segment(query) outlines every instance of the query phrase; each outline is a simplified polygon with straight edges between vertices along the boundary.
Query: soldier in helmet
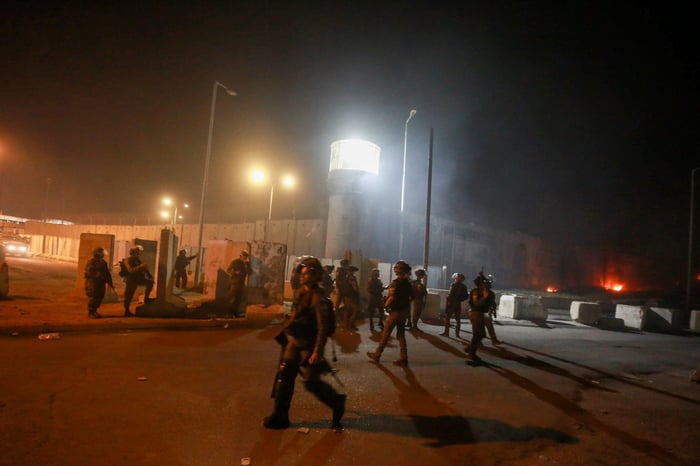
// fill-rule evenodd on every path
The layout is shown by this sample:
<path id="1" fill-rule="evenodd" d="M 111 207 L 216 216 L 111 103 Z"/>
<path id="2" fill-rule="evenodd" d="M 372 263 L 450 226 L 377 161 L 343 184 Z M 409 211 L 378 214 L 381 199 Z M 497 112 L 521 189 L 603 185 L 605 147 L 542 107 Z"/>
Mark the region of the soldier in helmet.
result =
<path id="1" fill-rule="evenodd" d="M 412 281 L 413 295 L 412 309 L 409 324 L 409 329 L 420 330 L 418 327 L 418 322 L 426 304 L 427 293 L 427 289 L 425 281 L 426 277 L 426 273 L 424 269 L 417 269 L 415 272 L 416 279 Z"/>
<path id="2" fill-rule="evenodd" d="M 85 291 L 88 298 L 88 318 L 102 318 L 98 310 L 105 296 L 106 289 L 106 285 L 114 289 L 111 273 L 108 265 L 104 258 L 105 254 L 104 248 L 98 247 L 93 250 L 93 257 L 87 262 L 84 273 L 85 283 Z"/>
<path id="3" fill-rule="evenodd" d="M 250 261 L 250 257 L 248 251 L 242 250 L 238 258 L 233 260 L 226 269 L 226 273 L 230 275 L 229 290 L 229 301 L 231 312 L 236 316 L 241 316 L 245 315 L 245 309 L 247 298 L 247 284 L 246 279 L 251 272 Z"/>
<path id="4" fill-rule="evenodd" d="M 154 286 L 154 280 L 147 264 L 141 260 L 141 254 L 143 250 L 143 246 L 137 245 L 129 250 L 129 257 L 124 260 L 126 266 L 127 272 L 125 279 L 126 286 L 125 288 L 124 303 L 124 317 L 130 317 L 134 315 L 130 310 L 130 304 L 138 286 L 145 286 L 145 300 L 150 302 L 150 294 Z"/>
<path id="5" fill-rule="evenodd" d="M 485 316 L 490 310 L 495 307 L 495 295 L 489 288 L 487 284 L 488 280 L 481 271 L 474 280 L 476 287 L 469 292 L 469 300 L 470 310 L 469 317 L 472 327 L 472 331 L 473 335 L 470 344 L 464 348 L 469 354 L 468 363 L 478 364 L 481 360 L 477 355 L 477 351 L 481 345 L 481 342 L 486 335 L 485 326 Z"/>
<path id="6" fill-rule="evenodd" d="M 175 281 L 174 285 L 179 288 L 185 289 L 187 284 L 188 277 L 187 276 L 187 268 L 191 261 L 197 257 L 197 255 L 187 256 L 187 251 L 184 249 L 182 249 L 176 258 L 174 266 L 175 276 Z"/>
<path id="7" fill-rule="evenodd" d="M 390 285 L 388 289 L 388 296 L 384 304 L 389 312 L 378 346 L 374 352 L 367 352 L 368 358 L 374 362 L 379 362 L 383 351 L 395 326 L 397 330 L 396 337 L 399 342 L 400 348 L 400 358 L 392 363 L 401 366 L 408 366 L 407 347 L 405 335 L 405 323 L 409 316 L 410 312 L 411 301 L 413 297 L 411 283 L 409 279 L 411 268 L 405 261 L 398 261 L 394 266 L 394 271 L 396 278 Z"/>
<path id="8" fill-rule="evenodd" d="M 453 281 L 446 299 L 445 325 L 444 332 L 439 335 L 444 336 L 449 336 L 450 320 L 453 316 L 455 320 L 455 336 L 459 338 L 459 336 L 461 325 L 461 310 L 462 302 L 466 300 L 469 296 L 469 291 L 464 283 L 465 277 L 462 273 L 454 273 L 452 276 Z"/>
<path id="9" fill-rule="evenodd" d="M 370 330 L 374 332 L 374 316 L 377 315 L 379 328 L 383 330 L 384 326 L 383 293 L 384 285 L 380 278 L 380 269 L 374 268 L 371 273 L 366 285 L 366 290 L 368 294 L 368 302 L 367 311 L 369 318 Z"/>
<path id="10" fill-rule="evenodd" d="M 492 289 L 493 281 L 493 277 L 489 274 L 485 280 L 485 285 L 489 292 L 488 307 L 488 311 L 484 316 L 485 326 L 490 339 L 493 345 L 499 345 L 503 343 L 502 341 L 498 339 L 496 335 L 493 321 L 495 320 L 497 313 L 497 305 L 495 295 Z"/>
<path id="11" fill-rule="evenodd" d="M 332 428 L 337 431 L 342 431 L 343 427 L 341 421 L 345 411 L 346 395 L 337 393 L 333 387 L 320 377 L 331 370 L 324 358 L 324 350 L 330 331 L 329 316 L 332 316 L 332 303 L 324 295 L 324 291 L 319 285 L 323 272 L 322 266 L 318 258 L 308 257 L 298 265 L 302 287 L 293 304 L 291 314 L 281 333 L 275 338 L 282 346 L 280 361 L 272 395 L 275 400 L 273 413 L 264 418 L 263 426 L 270 429 L 284 429 L 290 426 L 289 413 L 297 375 L 301 375 L 306 389 L 315 395 L 318 399 L 332 410 Z"/>

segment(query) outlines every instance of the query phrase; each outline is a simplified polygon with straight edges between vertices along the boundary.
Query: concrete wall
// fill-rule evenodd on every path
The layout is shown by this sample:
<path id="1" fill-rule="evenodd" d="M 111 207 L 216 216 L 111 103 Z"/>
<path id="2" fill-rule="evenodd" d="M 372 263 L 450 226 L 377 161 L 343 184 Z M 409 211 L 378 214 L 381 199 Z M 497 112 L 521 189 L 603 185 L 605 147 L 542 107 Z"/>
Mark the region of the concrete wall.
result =
<path id="1" fill-rule="evenodd" d="M 447 287 L 449 283 L 440 283 L 454 272 L 460 272 L 470 277 L 484 267 L 485 271 L 494 275 L 499 289 L 518 287 L 543 290 L 548 286 L 600 286 L 608 276 L 637 282 L 627 284 L 632 288 L 644 287 L 644 276 L 633 272 L 643 268 L 637 258 L 583 248 L 566 248 L 555 242 L 517 232 L 506 232 L 474 224 L 456 224 L 447 219 L 431 219 L 429 287 Z M 335 230 L 327 232 L 328 221 L 319 219 L 295 220 L 274 220 L 269 223 L 268 242 L 287 245 L 288 254 L 297 256 L 342 257 L 348 249 L 357 257 L 372 257 L 391 264 L 398 257 L 398 224 L 395 210 L 383 210 L 374 205 L 367 213 L 363 205 L 355 204 L 343 210 L 340 196 L 335 214 L 329 218 Z M 78 260 L 78 239 L 82 233 L 110 234 L 115 236 L 115 258 L 125 255 L 132 239 L 136 237 L 158 241 L 161 228 L 171 228 L 178 237 L 178 245 L 192 254 L 197 253 L 199 225 L 195 224 L 163 225 L 63 225 L 29 221 L 24 226 L 24 233 L 31 236 L 30 252 L 66 260 Z M 251 242 L 264 240 L 266 220 L 236 224 L 205 224 L 202 236 L 205 246 L 209 241 L 226 240 Z M 406 222 L 403 259 L 414 265 L 422 263 L 424 251 L 425 217 L 406 212 Z M 344 213 L 352 216 L 354 220 L 338 218 Z"/>

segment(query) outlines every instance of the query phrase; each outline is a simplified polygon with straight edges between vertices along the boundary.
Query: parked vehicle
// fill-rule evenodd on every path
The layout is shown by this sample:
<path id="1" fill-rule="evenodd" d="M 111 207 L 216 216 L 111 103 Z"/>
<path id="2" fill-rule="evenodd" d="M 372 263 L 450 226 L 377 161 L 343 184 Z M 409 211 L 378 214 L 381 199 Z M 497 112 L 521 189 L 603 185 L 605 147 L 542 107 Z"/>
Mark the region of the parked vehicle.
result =
<path id="1" fill-rule="evenodd" d="M 4 245 L 5 249 L 5 254 L 9 256 L 13 256 L 28 257 L 31 255 L 29 249 L 29 242 L 24 238 L 20 236 L 0 236 L 0 244 Z"/>

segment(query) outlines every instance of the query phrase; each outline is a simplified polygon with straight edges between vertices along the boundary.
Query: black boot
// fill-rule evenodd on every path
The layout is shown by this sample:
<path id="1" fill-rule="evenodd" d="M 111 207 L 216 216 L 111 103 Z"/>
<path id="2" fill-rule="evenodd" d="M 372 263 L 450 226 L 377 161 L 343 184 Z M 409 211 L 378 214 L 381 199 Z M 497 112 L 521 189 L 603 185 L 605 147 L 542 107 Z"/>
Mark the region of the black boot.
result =
<path id="1" fill-rule="evenodd" d="M 275 411 L 269 416 L 265 417 L 263 421 L 263 425 L 265 428 L 279 430 L 288 428 L 290 425 L 288 414 L 280 414 Z"/>
<path id="2" fill-rule="evenodd" d="M 327 406 L 332 409 L 332 422 L 331 427 L 337 431 L 341 431 L 343 428 L 341 420 L 345 412 L 345 408 L 346 394 L 338 394 L 331 385 L 318 379 L 312 379 L 304 382 L 306 389 L 313 394 L 323 403 Z"/>
<path id="3" fill-rule="evenodd" d="M 338 432 L 343 430 L 344 428 L 341 422 L 341 420 L 345 412 L 345 405 L 347 396 L 344 394 L 339 394 L 336 399 L 333 408 L 332 428 Z"/>

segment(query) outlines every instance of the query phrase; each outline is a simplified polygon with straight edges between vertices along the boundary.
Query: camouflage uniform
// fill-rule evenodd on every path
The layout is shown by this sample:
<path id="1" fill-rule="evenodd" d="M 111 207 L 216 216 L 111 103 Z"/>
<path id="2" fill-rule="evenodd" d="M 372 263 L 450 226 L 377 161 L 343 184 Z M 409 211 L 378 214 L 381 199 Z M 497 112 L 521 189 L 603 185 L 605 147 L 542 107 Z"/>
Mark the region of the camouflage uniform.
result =
<path id="1" fill-rule="evenodd" d="M 368 293 L 368 303 L 367 312 L 369 317 L 370 329 L 372 332 L 374 328 L 373 318 L 376 312 L 379 321 L 378 325 L 380 329 L 384 329 L 384 317 L 383 294 L 384 287 L 383 283 L 379 277 L 378 271 L 373 271 L 373 275 L 367 282 L 366 289 Z"/>
<path id="2" fill-rule="evenodd" d="M 229 288 L 229 303 L 233 314 L 237 316 L 245 314 L 245 307 L 247 303 L 247 289 L 246 280 L 251 271 L 250 263 L 242 258 L 248 256 L 248 252 L 242 252 L 240 257 L 232 261 L 229 265 L 226 271 L 231 277 Z"/>
<path id="3" fill-rule="evenodd" d="M 85 291 L 88 298 L 88 316 L 92 318 L 99 318 L 102 316 L 97 312 L 105 295 L 107 285 L 113 288 L 112 276 L 107 263 L 103 257 L 104 251 L 98 253 L 96 249 L 93 257 L 86 263 L 84 275 L 85 281 Z"/>

